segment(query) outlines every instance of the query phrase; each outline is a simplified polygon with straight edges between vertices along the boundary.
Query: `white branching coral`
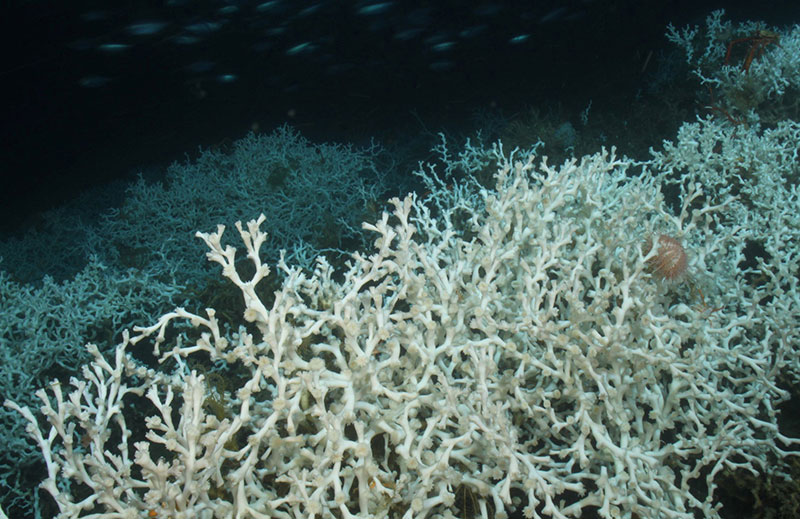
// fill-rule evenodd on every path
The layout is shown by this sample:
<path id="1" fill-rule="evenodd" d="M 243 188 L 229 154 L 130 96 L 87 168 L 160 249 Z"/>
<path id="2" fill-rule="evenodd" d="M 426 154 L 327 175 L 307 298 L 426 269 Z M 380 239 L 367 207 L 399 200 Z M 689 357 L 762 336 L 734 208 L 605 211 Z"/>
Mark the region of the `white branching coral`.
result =
<path id="1" fill-rule="evenodd" d="M 705 27 L 692 26 L 681 29 L 668 25 L 667 38 L 685 51 L 687 64 L 692 68 L 693 73 L 710 92 L 709 106 L 717 115 L 738 123 L 751 122 L 762 120 L 776 121 L 784 119 L 786 114 L 797 115 L 796 97 L 800 86 L 800 25 L 785 27 L 769 27 L 763 22 L 747 21 L 735 24 L 725 18 L 725 10 L 716 10 L 706 18 Z"/>
<path id="2" fill-rule="evenodd" d="M 776 405 L 787 397 L 775 384 L 776 357 L 768 339 L 776 330 L 736 288 L 741 285 L 739 228 L 720 217 L 734 201 L 728 195 L 710 203 L 698 185 L 689 185 L 677 217 L 666 210 L 655 177 L 606 152 L 556 167 L 534 164 L 534 155 L 504 157 L 499 151 L 496 189 L 461 196 L 458 189 L 433 193 L 427 202 L 412 195 L 392 201 L 395 211 L 364 227 L 376 235 L 371 255 L 355 255 L 342 274 L 320 259 L 312 276 L 281 263 L 287 278 L 271 298 L 257 286 L 270 272 L 258 255 L 265 240 L 264 217 L 236 226 L 251 267 L 236 264 L 237 250 L 223 244 L 223 229 L 200 235 L 210 249 L 208 256 L 243 294 L 245 310 L 239 323 L 222 323 L 213 309 L 200 316 L 179 308 L 118 346 L 115 360 L 106 363 L 94 349 L 95 360 L 67 393 L 59 384 L 39 393 L 49 427 L 41 429 L 32 411 L 8 404 L 24 414 L 48 464 L 45 488 L 56 500 L 62 518 L 135 518 L 148 513 L 171 518 L 419 518 L 452 516 L 460 498 L 468 495 L 476 516 L 502 518 L 519 509 L 527 517 L 576 517 L 589 508 L 606 517 L 716 517 L 715 477 L 725 466 L 775 471 L 790 441 L 778 432 Z M 653 275 L 643 243 L 660 232 L 679 238 L 688 251 L 691 281 L 671 284 Z M 147 369 L 127 354 L 133 343 L 153 341 L 163 368 Z M 211 365 L 228 379 L 227 390 L 186 366 Z M 438 196 L 450 198 L 448 203 L 427 203 Z M 225 403 L 221 412 L 207 402 Z"/>

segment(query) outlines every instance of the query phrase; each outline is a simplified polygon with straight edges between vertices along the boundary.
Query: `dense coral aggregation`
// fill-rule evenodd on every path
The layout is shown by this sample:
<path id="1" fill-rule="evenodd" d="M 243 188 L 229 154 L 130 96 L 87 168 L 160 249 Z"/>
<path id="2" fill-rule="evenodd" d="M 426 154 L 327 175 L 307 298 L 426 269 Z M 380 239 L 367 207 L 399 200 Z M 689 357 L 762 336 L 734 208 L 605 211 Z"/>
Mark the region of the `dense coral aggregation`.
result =
<path id="1" fill-rule="evenodd" d="M 355 255 L 346 272 L 338 275 L 321 259 L 312 277 L 281 262 L 287 279 L 268 304 L 255 287 L 270 271 L 260 260 L 264 218 L 237 227 L 251 265 L 244 277 L 233 247 L 222 245 L 223 228 L 200 236 L 210 248 L 208 256 L 243 293 L 245 308 L 241 322 L 222 326 L 211 308 L 204 317 L 179 308 L 117 347 L 115 362 L 105 362 L 99 354 L 66 396 L 58 383 L 40 394 L 51 429 L 40 429 L 32 412 L 22 409 L 49 465 L 44 487 L 56 498 L 62 517 L 133 518 L 152 510 L 159 518 L 453 517 L 457 496 L 469 496 L 476 516 L 501 518 L 518 509 L 527 517 L 579 515 L 583 509 L 597 509 L 602 517 L 716 517 L 714 476 L 726 465 L 772 471 L 774 460 L 782 457 L 775 407 L 786 396 L 773 382 L 782 361 L 770 345 L 771 323 L 759 318 L 757 304 L 736 293 L 742 247 L 737 231 L 718 218 L 731 199 L 707 206 L 697 185 L 690 185 L 678 217 L 667 212 L 653 176 L 628 174 L 631 163 L 604 152 L 564 166 L 534 165 L 534 156 L 499 158 L 496 189 L 470 193 L 464 185 L 433 192 L 426 202 L 414 196 L 393 200 L 394 213 L 364 227 L 377 235 L 372 255 Z M 719 310 L 707 316 L 688 287 L 654 280 L 642 242 L 660 233 L 678 236 L 691 248 L 694 276 Z M 131 344 L 152 339 L 165 366 L 176 366 L 172 375 L 143 367 L 126 354 Z M 187 358 L 212 360 L 234 387 L 224 391 L 187 367 Z M 144 434 L 131 403 L 145 394 L 150 406 Z M 211 397 L 227 406 L 214 413 L 204 402 Z M 184 331 L 174 340 L 177 323 L 187 323 L 200 332 Z"/>

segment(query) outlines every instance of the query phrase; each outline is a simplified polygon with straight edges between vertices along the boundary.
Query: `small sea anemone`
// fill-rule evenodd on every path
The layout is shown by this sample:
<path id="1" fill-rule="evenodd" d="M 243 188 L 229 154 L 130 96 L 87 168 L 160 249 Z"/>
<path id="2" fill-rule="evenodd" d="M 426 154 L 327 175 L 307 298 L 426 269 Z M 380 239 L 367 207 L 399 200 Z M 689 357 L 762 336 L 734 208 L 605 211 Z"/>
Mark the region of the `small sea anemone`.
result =
<path id="1" fill-rule="evenodd" d="M 687 272 L 688 268 L 688 256 L 682 244 L 676 239 L 667 235 L 662 234 L 658 236 L 657 241 L 655 254 L 647 260 L 647 262 L 653 274 L 658 277 L 668 281 L 677 281 L 683 279 Z M 653 239 L 648 239 L 643 249 L 644 254 L 648 255 L 653 247 Z"/>

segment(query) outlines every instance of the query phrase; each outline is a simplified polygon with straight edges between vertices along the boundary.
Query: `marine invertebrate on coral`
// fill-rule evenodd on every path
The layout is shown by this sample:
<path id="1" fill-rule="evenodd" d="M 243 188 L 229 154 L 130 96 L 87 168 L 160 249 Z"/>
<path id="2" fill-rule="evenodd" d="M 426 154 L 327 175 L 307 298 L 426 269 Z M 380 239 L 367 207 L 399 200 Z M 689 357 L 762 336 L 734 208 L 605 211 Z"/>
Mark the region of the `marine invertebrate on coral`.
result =
<path id="1" fill-rule="evenodd" d="M 643 250 L 644 254 L 650 257 L 646 260 L 653 274 L 658 277 L 670 281 L 677 281 L 684 278 L 688 270 L 688 256 L 683 246 L 679 240 L 668 235 L 662 234 L 658 236 L 655 245 L 654 244 L 652 238 L 647 240 Z M 655 250 L 652 256 L 650 254 L 654 246 Z"/>

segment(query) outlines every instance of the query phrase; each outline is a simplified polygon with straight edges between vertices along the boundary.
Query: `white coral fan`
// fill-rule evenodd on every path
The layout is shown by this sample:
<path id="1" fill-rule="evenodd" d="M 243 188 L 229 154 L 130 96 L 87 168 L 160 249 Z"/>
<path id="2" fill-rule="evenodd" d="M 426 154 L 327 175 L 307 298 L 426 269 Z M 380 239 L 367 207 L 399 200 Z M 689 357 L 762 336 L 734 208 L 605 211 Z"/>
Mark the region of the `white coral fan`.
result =
<path id="1" fill-rule="evenodd" d="M 236 250 L 221 244 L 223 230 L 200 235 L 210 248 L 209 257 L 242 292 L 246 309 L 237 333 L 226 334 L 212 309 L 205 318 L 179 309 L 119 346 L 114 364 L 97 359 L 66 400 L 59 385 L 40 393 L 52 430 L 42 432 L 30 410 L 22 409 L 47 459 L 49 475 L 43 486 L 56 498 L 62 517 L 131 518 L 147 513 L 174 518 L 453 517 L 468 509 L 476 516 L 501 518 L 518 509 L 527 517 L 575 517 L 592 508 L 603 517 L 717 517 L 714 477 L 727 466 L 769 471 L 782 456 L 775 407 L 786 395 L 775 386 L 769 323 L 753 321 L 754 305 L 728 289 L 738 283 L 736 229 L 725 227 L 717 217 L 729 201 L 703 206 L 700 188 L 691 185 L 678 217 L 668 213 L 652 176 L 630 174 L 631 163 L 604 152 L 557 168 L 534 165 L 534 156 L 499 158 L 498 186 L 477 196 L 459 195 L 459 186 L 432 195 L 451 198 L 434 212 L 415 196 L 393 201 L 395 211 L 367 227 L 378 235 L 371 256 L 356 255 L 343 275 L 321 260 L 312 277 L 283 265 L 288 277 L 269 303 L 255 287 L 270 271 L 259 258 L 264 218 L 237 226 L 254 274 L 243 278 L 235 263 Z M 642 244 L 657 231 L 680 238 L 690 253 L 691 280 L 676 286 L 651 275 Z M 171 377 L 137 365 L 125 352 L 131 343 L 153 337 L 162 360 L 180 367 Z M 228 390 L 185 368 L 188 357 L 214 361 L 231 386 Z M 144 434 L 129 404 L 143 396 L 137 410 L 149 415 Z M 186 322 L 203 333 L 172 333 L 175 323 Z M 226 406 L 224 413 L 211 413 L 208 399 Z"/>

